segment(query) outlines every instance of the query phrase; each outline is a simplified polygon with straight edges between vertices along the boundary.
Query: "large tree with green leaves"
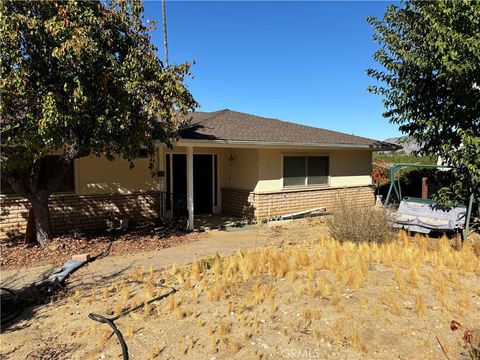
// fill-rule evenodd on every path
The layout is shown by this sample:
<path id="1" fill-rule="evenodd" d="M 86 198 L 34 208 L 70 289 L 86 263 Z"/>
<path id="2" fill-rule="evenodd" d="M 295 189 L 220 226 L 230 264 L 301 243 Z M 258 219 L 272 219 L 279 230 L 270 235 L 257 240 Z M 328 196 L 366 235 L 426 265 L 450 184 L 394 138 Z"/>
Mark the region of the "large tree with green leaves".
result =
<path id="1" fill-rule="evenodd" d="M 60 182 L 65 172 L 75 159 L 92 154 L 110 159 L 120 156 L 132 162 L 142 149 L 147 149 L 150 154 L 154 153 L 155 139 L 168 143 L 175 135 L 179 125 L 196 104 L 183 82 L 189 74 L 189 64 L 166 66 L 160 61 L 149 36 L 156 24 L 144 21 L 143 6 L 141 0 L 84 1 L 5 1 L 0 2 L 0 72 L 1 165 L 2 177 L 8 179 L 16 193 L 30 200 L 35 220 L 37 240 L 45 245 L 51 238 L 48 216 L 48 199 Z M 60 154 L 55 166 L 48 171 L 45 165 L 46 156 L 53 152 Z"/>
<path id="2" fill-rule="evenodd" d="M 421 153 L 438 155 L 449 165 L 455 167 L 452 171 L 454 179 L 451 187 L 441 189 L 437 197 L 443 203 L 449 205 L 465 201 L 473 192 L 478 202 L 480 198 L 480 1 L 454 0 L 450 1 L 404 1 L 399 5 L 389 5 L 382 20 L 371 16 L 368 20 L 375 30 L 374 39 L 381 45 L 373 58 L 384 67 L 380 69 L 369 69 L 367 74 L 380 82 L 369 88 L 372 93 L 383 95 L 386 109 L 384 115 L 393 123 L 398 124 L 401 131 L 413 138 L 421 144 Z"/>

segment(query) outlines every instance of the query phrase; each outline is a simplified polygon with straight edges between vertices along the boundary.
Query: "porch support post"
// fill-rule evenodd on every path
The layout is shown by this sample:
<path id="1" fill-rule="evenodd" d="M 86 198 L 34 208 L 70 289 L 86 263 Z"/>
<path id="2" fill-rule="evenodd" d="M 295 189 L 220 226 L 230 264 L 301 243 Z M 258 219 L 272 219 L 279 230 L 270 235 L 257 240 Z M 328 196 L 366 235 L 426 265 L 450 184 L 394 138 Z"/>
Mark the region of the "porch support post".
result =
<path id="1" fill-rule="evenodd" d="M 187 150 L 187 198 L 188 220 L 188 230 L 193 230 L 194 226 L 194 203 L 193 199 L 194 195 L 193 181 L 194 181 L 193 176 L 193 147 L 188 145 Z"/>

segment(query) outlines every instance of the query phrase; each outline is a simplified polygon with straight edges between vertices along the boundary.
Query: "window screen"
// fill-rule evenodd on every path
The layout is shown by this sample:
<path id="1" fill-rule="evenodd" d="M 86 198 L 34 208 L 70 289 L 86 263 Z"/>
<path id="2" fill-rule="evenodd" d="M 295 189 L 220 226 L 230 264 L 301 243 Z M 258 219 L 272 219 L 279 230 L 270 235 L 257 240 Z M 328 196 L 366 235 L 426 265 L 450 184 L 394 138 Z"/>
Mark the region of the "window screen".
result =
<path id="1" fill-rule="evenodd" d="M 328 157 L 308 157 L 308 185 L 321 184 L 328 184 Z"/>
<path id="2" fill-rule="evenodd" d="M 329 176 L 329 158 L 325 156 L 285 156 L 284 158 L 283 175 L 284 187 L 293 186 L 302 186 L 313 185 L 328 184 Z"/>
<path id="3" fill-rule="evenodd" d="M 306 170 L 306 166 L 305 157 L 284 157 L 284 171 L 283 169 L 284 186 L 292 186 L 305 185 Z"/>

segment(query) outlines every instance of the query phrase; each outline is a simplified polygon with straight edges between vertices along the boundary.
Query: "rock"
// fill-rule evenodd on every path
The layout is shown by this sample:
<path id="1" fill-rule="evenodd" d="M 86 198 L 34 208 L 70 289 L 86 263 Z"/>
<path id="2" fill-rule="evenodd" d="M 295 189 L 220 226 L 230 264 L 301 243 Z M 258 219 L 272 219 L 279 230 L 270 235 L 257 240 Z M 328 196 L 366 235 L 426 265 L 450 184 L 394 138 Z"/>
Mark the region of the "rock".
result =
<path id="1" fill-rule="evenodd" d="M 82 254 L 77 254 L 72 256 L 72 260 L 79 261 L 89 261 L 90 259 L 90 254 L 86 253 Z"/>

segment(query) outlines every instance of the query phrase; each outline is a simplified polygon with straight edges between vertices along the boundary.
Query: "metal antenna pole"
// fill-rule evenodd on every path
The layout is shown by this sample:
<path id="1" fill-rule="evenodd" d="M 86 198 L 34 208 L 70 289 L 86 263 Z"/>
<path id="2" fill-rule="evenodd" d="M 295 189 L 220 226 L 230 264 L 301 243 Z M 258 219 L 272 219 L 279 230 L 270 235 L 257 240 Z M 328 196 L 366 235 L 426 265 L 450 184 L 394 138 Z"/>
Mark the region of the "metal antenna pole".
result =
<path id="1" fill-rule="evenodd" d="M 168 58 L 168 50 L 167 31 L 167 27 L 166 10 L 165 6 L 166 0 L 162 0 L 162 15 L 163 25 L 164 41 L 165 61 L 166 66 L 168 66 L 169 63 Z"/>

